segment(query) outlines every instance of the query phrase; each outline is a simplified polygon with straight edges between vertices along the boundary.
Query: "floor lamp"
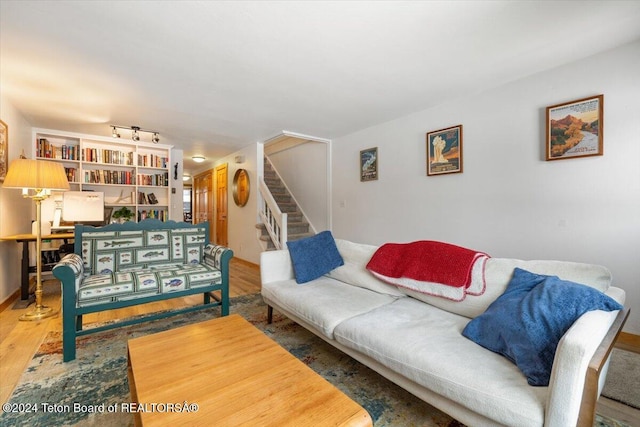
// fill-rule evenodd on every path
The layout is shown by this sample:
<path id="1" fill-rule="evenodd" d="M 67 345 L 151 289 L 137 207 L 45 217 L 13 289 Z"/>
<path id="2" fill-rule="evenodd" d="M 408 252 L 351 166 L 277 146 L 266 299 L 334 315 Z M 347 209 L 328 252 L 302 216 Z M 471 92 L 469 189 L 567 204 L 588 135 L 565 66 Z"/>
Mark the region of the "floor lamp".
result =
<path id="1" fill-rule="evenodd" d="M 42 291 L 41 270 L 42 266 L 41 255 L 41 202 L 50 196 L 52 190 L 60 191 L 69 190 L 69 183 L 63 166 L 59 163 L 48 161 L 25 159 L 15 159 L 10 163 L 4 183 L 3 188 L 22 188 L 22 197 L 34 199 L 36 206 L 36 274 L 35 309 L 23 315 L 18 319 L 25 321 L 36 321 L 56 315 L 57 311 L 42 305 Z"/>

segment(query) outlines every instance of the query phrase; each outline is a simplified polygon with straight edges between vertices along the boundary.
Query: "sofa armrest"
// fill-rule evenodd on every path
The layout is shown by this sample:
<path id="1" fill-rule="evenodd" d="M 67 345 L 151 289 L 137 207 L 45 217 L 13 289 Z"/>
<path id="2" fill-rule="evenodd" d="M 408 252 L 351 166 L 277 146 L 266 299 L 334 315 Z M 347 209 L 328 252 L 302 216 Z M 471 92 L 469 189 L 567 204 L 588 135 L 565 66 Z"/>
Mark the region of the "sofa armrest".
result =
<path id="1" fill-rule="evenodd" d="M 233 256 L 233 251 L 227 247 L 219 245 L 209 244 L 204 248 L 204 257 L 203 259 L 204 263 L 217 269 L 221 270 L 226 267 L 228 268 L 229 261 Z"/>
<path id="2" fill-rule="evenodd" d="M 608 364 L 610 354 L 619 335 L 630 313 L 630 309 L 626 308 L 618 312 L 617 317 L 589 363 L 586 375 L 580 411 L 577 426 L 593 426 L 597 400 L 604 385 L 604 381 L 601 380 L 601 374 L 604 370 L 606 376 L 607 362 Z"/>
<path id="3" fill-rule="evenodd" d="M 209 244 L 205 246 L 204 251 L 203 262 L 208 265 L 220 270 L 222 283 L 228 287 L 229 281 L 229 264 L 234 255 L 233 251 L 230 248 L 219 245 Z"/>
<path id="4" fill-rule="evenodd" d="M 601 345 L 609 348 L 599 366 L 604 365 L 615 339 L 611 340 L 611 333 L 616 337 L 622 327 L 621 317 L 625 319 L 628 314 L 628 310 L 608 312 L 597 310 L 588 312 L 581 316 L 564 335 L 558 345 L 551 374 L 545 418 L 545 426 L 568 425 L 577 425 L 579 416 L 584 422 L 584 414 L 591 411 L 591 418 L 595 409 L 595 404 L 600 390 L 597 376 L 593 385 L 593 379 L 588 372 L 590 365 L 600 351 Z"/>
<path id="5" fill-rule="evenodd" d="M 52 272 L 55 277 L 61 281 L 62 289 L 62 306 L 63 310 L 67 307 L 70 309 L 75 307 L 76 300 L 80 285 L 84 276 L 84 264 L 82 258 L 77 254 L 71 253 L 64 256 L 54 267 Z"/>
<path id="6" fill-rule="evenodd" d="M 53 268 L 53 275 L 63 283 L 63 286 L 70 286 L 73 284 L 74 291 L 78 291 L 80 287 L 80 284 L 84 275 L 84 266 L 82 258 L 78 255 L 74 253 L 69 253 L 62 258 Z"/>
<path id="7" fill-rule="evenodd" d="M 290 256 L 288 250 L 277 250 L 273 251 L 266 251 L 261 253 L 260 262 L 261 283 L 267 283 L 294 279 L 294 272 Z"/>

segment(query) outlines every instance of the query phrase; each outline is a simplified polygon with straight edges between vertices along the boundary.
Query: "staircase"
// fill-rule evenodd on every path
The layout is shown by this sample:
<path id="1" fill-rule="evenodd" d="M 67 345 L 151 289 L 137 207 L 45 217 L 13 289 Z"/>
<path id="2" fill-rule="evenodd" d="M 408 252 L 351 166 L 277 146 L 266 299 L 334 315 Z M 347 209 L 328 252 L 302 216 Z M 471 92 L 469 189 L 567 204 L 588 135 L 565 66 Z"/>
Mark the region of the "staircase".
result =
<path id="1" fill-rule="evenodd" d="M 297 240 L 315 234 L 310 230 L 310 226 L 297 204 L 265 155 L 264 164 L 264 182 L 271 193 L 281 211 L 287 214 L 287 241 Z M 259 239 L 266 244 L 266 250 L 273 250 L 275 247 L 264 224 L 260 223 L 255 226 L 260 232 Z"/>

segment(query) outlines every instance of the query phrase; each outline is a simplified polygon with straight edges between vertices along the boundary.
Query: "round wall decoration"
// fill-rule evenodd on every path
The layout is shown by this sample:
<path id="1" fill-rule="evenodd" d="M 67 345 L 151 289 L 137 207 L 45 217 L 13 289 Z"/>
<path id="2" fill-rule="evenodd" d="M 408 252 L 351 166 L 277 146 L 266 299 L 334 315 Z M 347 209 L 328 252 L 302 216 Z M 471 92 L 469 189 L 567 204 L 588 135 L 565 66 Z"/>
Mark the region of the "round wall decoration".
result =
<path id="1" fill-rule="evenodd" d="M 249 198 L 250 190 L 250 183 L 249 176 L 248 172 L 244 169 L 238 169 L 234 175 L 233 184 L 233 197 L 234 201 L 237 206 L 241 207 L 245 206 Z"/>

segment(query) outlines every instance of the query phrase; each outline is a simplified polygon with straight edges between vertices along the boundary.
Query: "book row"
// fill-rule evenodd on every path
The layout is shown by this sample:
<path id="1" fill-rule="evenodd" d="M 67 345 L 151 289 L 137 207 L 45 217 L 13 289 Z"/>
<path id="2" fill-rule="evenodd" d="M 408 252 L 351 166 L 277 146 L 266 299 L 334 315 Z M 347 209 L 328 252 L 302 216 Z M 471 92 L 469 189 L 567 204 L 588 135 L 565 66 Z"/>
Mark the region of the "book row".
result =
<path id="1" fill-rule="evenodd" d="M 46 139 L 44 138 L 39 138 L 36 143 L 37 147 L 37 157 L 70 160 L 80 160 L 80 151 L 78 145 L 67 145 L 55 146 Z"/>
<path id="2" fill-rule="evenodd" d="M 163 168 L 167 168 L 169 160 L 168 157 L 164 157 L 152 154 L 145 154 L 147 155 L 138 154 L 138 161 L 137 165 L 144 167 Z"/>
<path id="3" fill-rule="evenodd" d="M 138 204 L 145 205 L 154 205 L 159 203 L 154 193 L 151 193 L 147 194 L 143 192 L 138 192 Z"/>
<path id="4" fill-rule="evenodd" d="M 123 151 L 107 149 L 89 148 L 80 149 L 79 145 L 54 145 L 45 138 L 39 138 L 36 143 L 36 149 L 37 157 L 65 160 L 72 160 L 96 163 L 102 163 L 132 166 L 134 165 L 134 151 Z M 168 168 L 169 158 L 153 154 L 137 154 L 137 165 L 141 167 L 160 168 Z"/>
<path id="5" fill-rule="evenodd" d="M 138 185 L 155 186 L 168 186 L 169 182 L 169 178 L 168 173 L 164 173 L 160 174 L 137 174 Z"/>
<path id="6" fill-rule="evenodd" d="M 132 166 L 133 164 L 133 152 L 126 152 L 107 149 L 85 148 L 83 151 L 83 161 L 87 162 L 104 163 Z"/>
<path id="7" fill-rule="evenodd" d="M 133 173 L 129 171 L 98 170 L 88 170 L 84 172 L 84 183 L 114 184 L 125 185 L 135 185 L 135 177 Z"/>
<path id="8" fill-rule="evenodd" d="M 76 179 L 77 168 L 71 168 L 65 167 L 65 173 L 69 182 L 77 182 Z"/>
<path id="9" fill-rule="evenodd" d="M 139 222 L 147 218 L 153 218 L 158 219 L 162 221 L 168 221 L 168 214 L 167 210 L 160 209 L 156 210 L 151 209 L 147 210 L 138 211 L 138 222 Z"/>

